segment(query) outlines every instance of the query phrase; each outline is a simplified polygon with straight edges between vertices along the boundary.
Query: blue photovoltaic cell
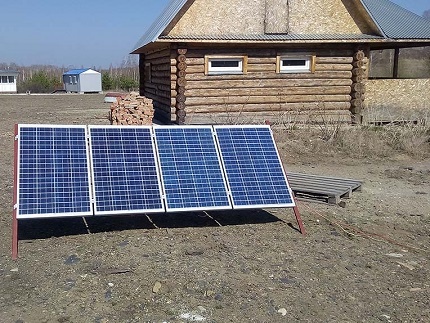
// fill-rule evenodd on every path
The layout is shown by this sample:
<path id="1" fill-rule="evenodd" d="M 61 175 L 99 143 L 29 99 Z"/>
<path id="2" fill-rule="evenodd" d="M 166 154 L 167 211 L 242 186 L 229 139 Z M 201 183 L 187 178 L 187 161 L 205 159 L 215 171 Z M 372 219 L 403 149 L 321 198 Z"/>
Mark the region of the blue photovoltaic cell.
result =
<path id="1" fill-rule="evenodd" d="M 89 174 L 86 139 L 86 127 L 73 127 L 28 125 L 20 125 L 18 129 L 18 183 L 17 218 L 47 217 L 52 216 L 81 215 L 88 215 L 92 214 L 89 179 Z"/>
<path id="2" fill-rule="evenodd" d="M 166 207 L 167 211 L 188 210 L 231 209 L 231 205 L 228 196 L 222 169 L 216 147 L 214 139 L 212 127 L 183 127 L 176 126 L 172 127 L 154 127 L 162 179 L 163 183 L 166 202 Z"/>
<path id="3" fill-rule="evenodd" d="M 231 194 L 234 208 L 243 208 L 278 207 L 283 206 L 287 207 L 294 206 L 294 203 L 271 132 L 270 127 L 266 126 L 245 127 L 241 126 L 215 126 L 216 133 L 222 160 L 225 168 L 227 181 Z"/>
<path id="4" fill-rule="evenodd" d="M 89 126 L 93 176 L 93 186 L 95 202 L 95 214 L 109 214 L 147 212 L 157 212 L 164 211 L 161 195 L 161 188 L 158 176 L 152 138 L 151 127 L 130 127 L 103 127 Z"/>

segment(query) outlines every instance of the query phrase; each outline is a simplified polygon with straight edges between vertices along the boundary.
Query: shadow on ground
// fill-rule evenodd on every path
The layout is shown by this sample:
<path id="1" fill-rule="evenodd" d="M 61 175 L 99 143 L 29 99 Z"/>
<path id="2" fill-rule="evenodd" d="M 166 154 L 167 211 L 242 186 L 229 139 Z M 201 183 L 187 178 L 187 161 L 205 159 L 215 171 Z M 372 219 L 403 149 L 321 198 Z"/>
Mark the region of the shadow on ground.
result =
<path id="1" fill-rule="evenodd" d="M 176 213 L 165 213 L 144 215 L 99 216 L 80 218 L 82 217 L 65 218 L 31 219 L 19 220 L 18 233 L 19 240 L 23 240 L 44 239 L 52 237 L 57 237 L 93 233 L 110 232 L 141 229 L 170 228 L 203 227 L 240 225 L 249 224 L 259 224 L 283 221 L 265 210 L 229 210 L 227 211 L 196 212 Z M 295 228 L 289 223 L 289 227 Z"/>

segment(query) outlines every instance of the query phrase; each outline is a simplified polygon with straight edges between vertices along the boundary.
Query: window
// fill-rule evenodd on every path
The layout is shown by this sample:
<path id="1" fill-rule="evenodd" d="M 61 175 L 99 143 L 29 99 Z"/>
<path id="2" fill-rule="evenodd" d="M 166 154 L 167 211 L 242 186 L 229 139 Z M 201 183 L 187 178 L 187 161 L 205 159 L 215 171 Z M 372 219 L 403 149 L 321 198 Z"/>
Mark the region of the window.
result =
<path id="1" fill-rule="evenodd" d="M 73 76 L 69 76 L 69 84 L 73 84 L 72 77 Z"/>
<path id="2" fill-rule="evenodd" d="M 73 83 L 76 84 L 77 84 L 77 76 L 73 76 Z"/>
<path id="3" fill-rule="evenodd" d="M 315 69 L 315 55 L 287 55 L 283 56 L 277 56 L 277 73 L 314 73 Z"/>
<path id="4" fill-rule="evenodd" d="M 408 48 L 375 50 L 370 51 L 369 74 L 369 79 L 409 79 L 430 78 L 430 66 L 429 62 L 430 54 L 430 46 L 426 47 Z"/>
<path id="5" fill-rule="evenodd" d="M 228 74 L 246 74 L 247 70 L 247 56 L 205 56 L 205 75 Z"/>
<path id="6" fill-rule="evenodd" d="M 8 83 L 8 77 L 6 76 L 1 76 L 1 83 Z"/>
<path id="7" fill-rule="evenodd" d="M 8 76 L 8 79 L 9 83 L 14 83 L 14 81 L 15 77 L 13 76 Z"/>

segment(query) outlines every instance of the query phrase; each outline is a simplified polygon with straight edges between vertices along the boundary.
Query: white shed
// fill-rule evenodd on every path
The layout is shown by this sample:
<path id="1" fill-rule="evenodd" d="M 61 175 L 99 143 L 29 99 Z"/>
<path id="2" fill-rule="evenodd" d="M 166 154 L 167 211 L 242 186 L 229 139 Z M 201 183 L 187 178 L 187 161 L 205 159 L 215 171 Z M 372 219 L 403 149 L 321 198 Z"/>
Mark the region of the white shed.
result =
<path id="1" fill-rule="evenodd" d="M 17 77 L 20 73 L 18 71 L 8 70 L 0 70 L 0 93 L 17 93 Z"/>
<path id="2" fill-rule="evenodd" d="M 63 74 L 63 78 L 64 88 L 66 92 L 87 93 L 102 93 L 102 80 L 101 73 L 91 69 L 87 68 L 88 69 L 76 69 L 70 70 Z"/>

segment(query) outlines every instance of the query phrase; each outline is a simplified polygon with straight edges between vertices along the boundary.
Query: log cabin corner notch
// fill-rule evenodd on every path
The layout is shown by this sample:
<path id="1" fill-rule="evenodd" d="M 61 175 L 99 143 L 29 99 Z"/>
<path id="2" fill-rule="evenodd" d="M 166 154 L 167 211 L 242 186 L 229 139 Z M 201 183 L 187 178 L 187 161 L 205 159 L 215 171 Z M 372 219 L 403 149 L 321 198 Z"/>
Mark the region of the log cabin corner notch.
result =
<path id="1" fill-rule="evenodd" d="M 140 92 L 153 100 L 156 119 L 166 123 L 188 124 L 192 123 L 223 122 L 234 114 L 258 116 L 263 120 L 280 114 L 291 113 L 318 113 L 344 118 L 351 118 L 352 122 L 360 123 L 365 96 L 364 82 L 367 78 L 368 61 L 370 50 L 377 49 L 430 46 L 430 22 L 396 5 L 388 0 L 255 0 L 245 3 L 239 0 L 172 0 L 164 12 L 147 31 L 136 45 L 132 53 L 140 55 Z"/>

